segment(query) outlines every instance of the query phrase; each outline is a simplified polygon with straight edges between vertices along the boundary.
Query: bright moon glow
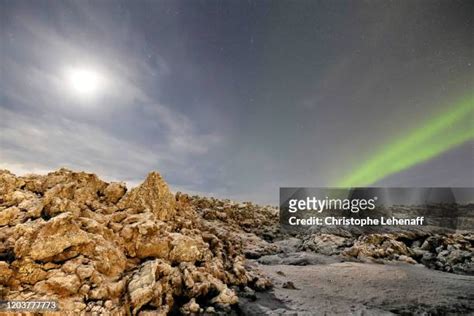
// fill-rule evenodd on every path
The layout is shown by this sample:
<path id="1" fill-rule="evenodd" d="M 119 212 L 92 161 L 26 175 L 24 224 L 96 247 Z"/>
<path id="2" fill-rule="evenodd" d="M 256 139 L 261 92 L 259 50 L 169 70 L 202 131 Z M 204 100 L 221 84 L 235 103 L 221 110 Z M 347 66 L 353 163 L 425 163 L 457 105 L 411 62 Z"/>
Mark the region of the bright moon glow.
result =
<path id="1" fill-rule="evenodd" d="M 101 85 L 101 77 L 98 73 L 91 69 L 75 68 L 70 70 L 68 76 L 69 82 L 73 90 L 77 93 L 81 95 L 87 96 L 91 96 L 97 93 Z"/>

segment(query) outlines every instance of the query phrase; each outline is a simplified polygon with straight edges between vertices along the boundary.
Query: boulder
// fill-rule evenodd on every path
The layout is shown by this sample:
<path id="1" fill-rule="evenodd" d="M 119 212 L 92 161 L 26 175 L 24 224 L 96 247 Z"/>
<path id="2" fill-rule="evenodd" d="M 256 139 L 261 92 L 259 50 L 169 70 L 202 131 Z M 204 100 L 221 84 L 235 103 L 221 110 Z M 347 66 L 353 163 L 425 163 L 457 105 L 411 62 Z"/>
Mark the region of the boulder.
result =
<path id="1" fill-rule="evenodd" d="M 139 187 L 133 189 L 123 197 L 118 206 L 123 209 L 129 208 L 133 208 L 139 211 L 149 210 L 151 212 L 160 220 L 170 220 L 175 214 L 175 198 L 162 178 L 158 173 L 152 171 L 145 180 Z"/>

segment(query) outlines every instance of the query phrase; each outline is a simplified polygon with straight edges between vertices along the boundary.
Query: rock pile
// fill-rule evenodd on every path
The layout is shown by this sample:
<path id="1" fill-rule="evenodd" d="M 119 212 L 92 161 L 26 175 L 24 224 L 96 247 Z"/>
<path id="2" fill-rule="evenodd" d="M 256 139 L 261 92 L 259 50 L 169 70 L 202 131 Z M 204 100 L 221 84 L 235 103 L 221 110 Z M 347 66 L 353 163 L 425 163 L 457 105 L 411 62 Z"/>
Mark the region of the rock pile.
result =
<path id="1" fill-rule="evenodd" d="M 158 173 L 151 173 L 141 185 L 129 191 L 123 183 L 106 183 L 93 174 L 62 169 L 45 175 L 31 175 L 18 177 L 7 171 L 0 171 L 0 300 L 57 300 L 62 312 L 89 314 L 186 314 L 227 314 L 238 309 L 239 296 L 248 300 L 257 300 L 256 292 L 271 287 L 270 281 L 258 272 L 256 262 L 265 265 L 320 265 L 333 263 L 335 259 L 385 262 L 400 261 L 412 264 L 422 264 L 430 268 L 460 274 L 474 275 L 474 233 L 440 234 L 421 231 L 357 234 L 344 229 L 290 236 L 280 231 L 278 209 L 269 206 L 261 207 L 248 202 L 242 203 L 170 192 L 167 185 Z M 288 282 L 286 289 L 299 288 Z"/>
<path id="2" fill-rule="evenodd" d="M 456 234 L 439 234 L 423 232 L 407 232 L 380 234 L 370 234 L 351 237 L 328 234 L 315 234 L 304 236 L 300 249 L 328 255 L 334 255 L 351 258 L 355 258 L 364 261 L 400 261 L 415 264 L 422 264 L 430 268 L 458 274 L 474 275 L 474 234 L 470 233 Z"/>
<path id="3" fill-rule="evenodd" d="M 205 220 L 213 223 L 218 227 L 225 227 L 227 230 L 239 235 L 244 242 L 243 249 L 245 256 L 250 259 L 254 259 L 264 255 L 280 252 L 280 248 L 274 241 L 283 237 L 279 229 L 279 213 L 278 209 L 270 206 L 260 206 L 250 203 L 252 202 L 239 203 L 229 200 L 221 200 L 213 198 L 194 196 L 189 198 L 190 202 L 196 210 Z"/>
<path id="4" fill-rule="evenodd" d="M 61 311 L 80 313 L 146 314 L 148 310 L 158 314 L 179 313 L 186 314 L 227 312 L 238 302 L 235 288 L 261 290 L 270 286 L 270 282 L 245 264 L 245 252 L 251 252 L 252 246 L 267 242 L 258 237 L 270 233 L 260 229 L 270 221 L 277 221 L 277 211 L 268 207 L 257 213 L 256 206 L 187 196 L 182 194 L 173 195 L 158 173 L 150 173 L 142 184 L 128 192 L 124 184 L 103 182 L 96 175 L 62 169 L 45 175 L 31 175 L 18 177 L 7 171 L 0 171 L 0 300 L 32 300 L 39 299 L 58 300 Z"/>

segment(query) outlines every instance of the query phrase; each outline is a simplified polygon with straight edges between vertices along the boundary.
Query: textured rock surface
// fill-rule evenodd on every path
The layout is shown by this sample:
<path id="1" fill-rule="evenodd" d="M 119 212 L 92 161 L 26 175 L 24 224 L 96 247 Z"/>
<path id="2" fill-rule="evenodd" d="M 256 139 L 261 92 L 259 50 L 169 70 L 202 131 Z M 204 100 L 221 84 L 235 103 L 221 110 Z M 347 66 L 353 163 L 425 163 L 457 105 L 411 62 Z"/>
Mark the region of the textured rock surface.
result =
<path id="1" fill-rule="evenodd" d="M 471 276 L 458 276 L 453 274 L 474 275 L 474 235 L 468 232 L 443 234 L 422 231 L 358 234 L 342 228 L 290 236 L 279 231 L 278 210 L 272 207 L 180 194 L 173 195 L 159 173 L 150 173 L 144 183 L 128 192 L 125 184 L 103 182 L 96 175 L 62 169 L 47 175 L 16 176 L 7 171 L 0 171 L 0 300 L 20 300 L 53 299 L 58 301 L 62 312 L 78 314 L 130 314 L 153 315 L 180 314 L 237 314 L 241 312 L 252 314 L 248 301 L 264 302 L 272 283 L 258 271 L 262 269 L 276 280 L 283 279 L 286 285 L 276 283 L 275 294 L 284 289 L 284 295 L 291 295 L 299 305 L 304 288 L 316 291 L 305 302 L 311 312 L 316 298 L 323 300 L 331 294 L 336 298 L 344 281 L 334 283 L 332 279 L 325 279 L 325 268 L 336 276 L 341 267 L 362 267 L 390 271 L 394 263 L 415 276 L 426 273 L 423 266 L 440 271 L 430 271 L 427 278 L 452 279 L 451 286 L 463 278 L 472 282 Z M 268 301 L 269 315 L 293 313 L 279 299 Z M 364 282 L 376 282 L 379 274 L 368 271 L 370 279 L 354 279 L 358 288 L 369 291 Z M 446 311 L 474 311 L 462 298 Z M 446 292 L 451 301 L 466 289 L 465 285 L 458 291 Z M 390 311 L 404 311 L 401 298 Z M 386 292 L 377 297 L 381 307 L 390 293 Z M 360 261 L 354 265 L 338 265 L 343 261 Z M 371 262 L 392 264 L 374 266 Z M 306 282 L 314 284 L 318 289 L 311 288 Z M 430 302 L 423 297 L 421 302 Z M 326 306 L 331 315 L 331 306 Z"/>
<path id="2" fill-rule="evenodd" d="M 355 259 L 366 262 L 376 261 L 381 263 L 389 261 L 400 261 L 412 264 L 422 264 L 429 268 L 459 274 L 474 275 L 474 234 L 466 232 L 460 233 L 438 234 L 425 232 L 401 231 L 396 233 L 376 234 L 365 234 L 358 236 L 341 236 L 329 234 L 314 234 L 302 236 L 302 243 L 298 248 L 302 250 L 315 252 L 319 254 L 339 256 L 343 258 Z"/>
<path id="3" fill-rule="evenodd" d="M 118 183 L 107 183 L 92 174 L 62 169 L 44 176 L 34 175 L 18 177 L 7 171 L 0 171 L 0 300 L 54 299 L 59 301 L 61 311 L 80 313 L 146 314 L 151 311 L 155 314 L 179 313 L 186 314 L 206 313 L 210 314 L 228 311 L 239 301 L 235 291 L 242 288 L 262 290 L 270 286 L 269 282 L 256 271 L 245 265 L 246 248 L 265 253 L 263 249 L 272 247 L 255 233 L 270 220 L 275 227 L 277 210 L 265 209 L 261 213 L 255 212 L 256 206 L 187 196 L 183 194 L 172 195 L 159 173 L 150 173 L 144 183 L 128 192 L 124 184 Z M 203 209 L 202 205 L 208 205 L 210 209 Z"/>

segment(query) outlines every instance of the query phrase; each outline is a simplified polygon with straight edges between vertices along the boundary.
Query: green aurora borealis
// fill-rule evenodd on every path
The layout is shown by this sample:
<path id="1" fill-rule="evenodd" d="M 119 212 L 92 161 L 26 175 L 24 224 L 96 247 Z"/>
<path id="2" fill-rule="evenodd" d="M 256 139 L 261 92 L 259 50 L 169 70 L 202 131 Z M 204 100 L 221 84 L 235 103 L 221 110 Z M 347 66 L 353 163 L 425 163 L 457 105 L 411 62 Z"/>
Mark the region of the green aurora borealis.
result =
<path id="1" fill-rule="evenodd" d="M 470 96 L 459 101 L 449 106 L 450 110 L 440 114 L 420 124 L 421 126 L 402 136 L 389 143 L 374 154 L 372 158 L 368 160 L 345 177 L 338 181 L 335 186 L 340 187 L 347 187 L 368 186 L 390 175 L 407 169 L 415 165 L 428 160 L 452 148 L 468 141 L 474 139 L 474 124 L 473 120 L 474 108 L 474 96 Z"/>

